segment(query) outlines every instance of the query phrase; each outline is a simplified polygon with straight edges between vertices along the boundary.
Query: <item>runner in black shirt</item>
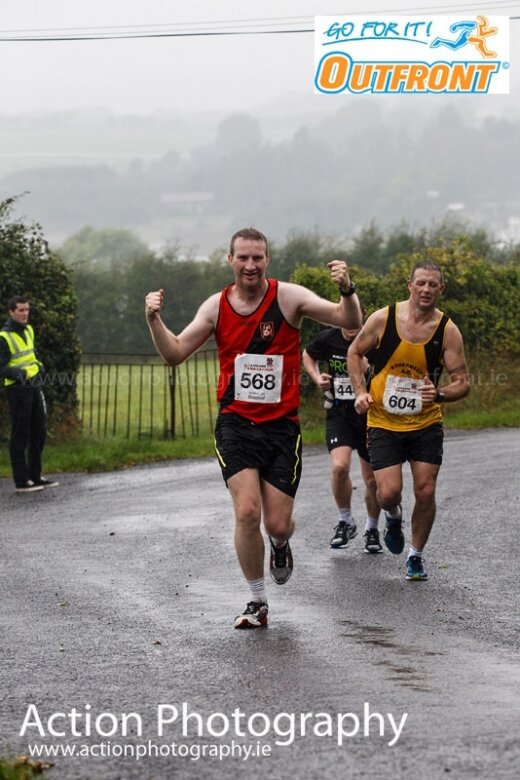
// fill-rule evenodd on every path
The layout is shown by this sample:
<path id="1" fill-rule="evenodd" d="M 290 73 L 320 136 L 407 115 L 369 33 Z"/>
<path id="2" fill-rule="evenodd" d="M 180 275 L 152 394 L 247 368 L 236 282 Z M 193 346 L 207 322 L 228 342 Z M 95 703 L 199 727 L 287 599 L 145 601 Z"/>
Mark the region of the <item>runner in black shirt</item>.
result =
<path id="1" fill-rule="evenodd" d="M 358 531 L 351 512 L 352 483 L 350 477 L 352 450 L 358 450 L 362 475 L 365 483 L 365 501 L 367 512 L 364 549 L 366 553 L 378 553 L 383 551 L 379 539 L 378 523 L 380 507 L 376 499 L 376 487 L 366 445 L 366 415 L 358 415 L 354 408 L 355 397 L 347 371 L 347 350 L 359 331 L 336 328 L 326 328 L 303 351 L 303 365 L 310 377 L 324 393 L 324 406 L 327 410 L 326 421 L 326 441 L 332 464 L 332 492 L 337 506 L 338 520 L 329 546 L 336 548 L 345 548 Z M 320 363 L 326 364 L 326 372 L 321 371 Z"/>

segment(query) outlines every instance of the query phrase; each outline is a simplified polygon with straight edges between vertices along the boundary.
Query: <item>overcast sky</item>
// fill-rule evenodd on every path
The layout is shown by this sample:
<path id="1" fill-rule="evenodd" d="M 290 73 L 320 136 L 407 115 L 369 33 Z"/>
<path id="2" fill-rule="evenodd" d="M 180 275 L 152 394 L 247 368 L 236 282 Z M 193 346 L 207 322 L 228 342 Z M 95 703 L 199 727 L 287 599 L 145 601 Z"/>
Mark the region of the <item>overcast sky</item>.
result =
<path id="1" fill-rule="evenodd" d="M 9 114 L 39 110 L 63 110 L 100 107 L 119 113 L 147 113 L 159 110 L 249 110 L 289 92 L 306 103 L 349 101 L 349 96 L 321 96 L 313 94 L 313 34 L 303 32 L 298 34 L 172 38 L 62 42 L 1 42 L 0 112 Z M 477 0 L 473 3 L 436 0 L 430 3 L 414 3 L 409 0 L 369 0 L 365 3 L 318 0 L 115 0 L 0 0 L 0 38 L 15 31 L 36 32 L 74 29 L 78 31 L 124 26 L 126 31 L 157 25 L 185 24 L 190 28 L 209 29 L 225 21 L 260 20 L 267 24 L 280 26 L 282 20 L 294 28 L 313 27 L 314 15 L 356 13 L 434 13 L 487 12 L 520 17 L 520 3 Z M 519 82 L 512 60 L 510 102 L 518 104 Z M 511 24 L 511 54 L 520 46 L 520 20 Z M 482 97 L 492 105 L 493 96 Z"/>

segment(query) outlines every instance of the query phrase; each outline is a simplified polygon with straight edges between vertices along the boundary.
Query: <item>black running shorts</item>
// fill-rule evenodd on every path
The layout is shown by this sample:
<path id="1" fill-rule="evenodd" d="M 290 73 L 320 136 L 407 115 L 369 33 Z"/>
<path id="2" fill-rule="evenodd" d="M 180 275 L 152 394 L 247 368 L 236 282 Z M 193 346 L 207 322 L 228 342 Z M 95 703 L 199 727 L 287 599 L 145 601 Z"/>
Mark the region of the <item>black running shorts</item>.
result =
<path id="1" fill-rule="evenodd" d="M 365 460 L 369 462 L 366 437 L 366 415 L 358 415 L 350 404 L 342 403 L 335 406 L 327 412 L 326 425 L 326 442 L 329 452 L 338 447 L 346 446 L 358 451 L 358 455 Z"/>
<path id="2" fill-rule="evenodd" d="M 442 464 L 444 430 L 442 424 L 437 423 L 422 429 L 409 431 L 391 431 L 380 428 L 368 428 L 368 447 L 372 469 L 377 470 L 410 461 L 416 461 L 438 465 Z"/>
<path id="3" fill-rule="evenodd" d="M 300 481 L 302 465 L 302 442 L 299 422 L 285 418 L 260 424 L 256 424 L 234 413 L 219 414 L 215 430 L 215 448 L 225 481 L 243 469 L 250 468 L 258 470 L 261 478 L 291 497 L 295 496 Z"/>

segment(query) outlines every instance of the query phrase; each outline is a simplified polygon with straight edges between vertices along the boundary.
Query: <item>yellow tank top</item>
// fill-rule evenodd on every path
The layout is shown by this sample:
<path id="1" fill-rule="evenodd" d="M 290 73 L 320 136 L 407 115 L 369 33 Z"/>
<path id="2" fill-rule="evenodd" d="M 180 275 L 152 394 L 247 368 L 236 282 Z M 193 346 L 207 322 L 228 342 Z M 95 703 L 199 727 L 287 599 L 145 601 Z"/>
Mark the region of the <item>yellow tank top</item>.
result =
<path id="1" fill-rule="evenodd" d="M 443 369 L 442 358 L 446 328 L 449 320 L 443 313 L 438 324 L 427 341 L 422 343 L 412 343 L 401 338 L 398 331 L 397 318 L 397 304 L 387 307 L 387 316 L 384 330 L 378 346 L 367 355 L 373 371 L 369 392 L 373 399 L 373 403 L 368 412 L 368 426 L 382 428 L 394 431 L 403 431 L 418 430 L 442 421 L 440 404 L 428 403 L 423 406 L 419 389 L 427 374 L 437 387 Z"/>

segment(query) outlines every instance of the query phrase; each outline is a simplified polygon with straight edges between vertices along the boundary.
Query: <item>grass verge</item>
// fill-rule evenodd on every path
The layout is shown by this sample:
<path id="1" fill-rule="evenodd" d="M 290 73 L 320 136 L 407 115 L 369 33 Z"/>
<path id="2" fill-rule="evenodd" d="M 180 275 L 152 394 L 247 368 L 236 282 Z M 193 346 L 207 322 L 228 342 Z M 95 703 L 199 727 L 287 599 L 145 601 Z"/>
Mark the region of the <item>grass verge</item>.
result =
<path id="1" fill-rule="evenodd" d="M 98 472 L 109 471 L 144 463 L 172 459 L 201 457 L 213 454 L 213 438 L 209 436 L 195 438 L 171 440 L 157 439 L 138 440 L 118 438 L 97 439 L 78 436 L 72 440 L 59 443 L 49 442 L 44 449 L 44 473 L 71 472 Z M 6 477 L 11 475 L 7 446 L 4 442 L 0 455 L 0 477 Z"/>
<path id="2" fill-rule="evenodd" d="M 59 443 L 49 442 L 44 450 L 44 461 L 45 473 L 72 472 L 97 472 L 110 471 L 133 466 L 139 464 L 178 459 L 210 456 L 214 454 L 213 437 L 207 436 L 173 440 L 155 439 L 138 440 L 118 438 L 98 439 L 79 436 L 71 440 Z M 492 412 L 480 412 L 470 409 L 458 409 L 445 416 L 445 424 L 447 428 L 477 429 L 501 427 L 520 427 L 520 409 L 505 409 Z M 305 445 L 319 445 L 324 443 L 324 423 L 310 420 L 303 424 L 303 440 Z M 0 449 L 0 477 L 7 477 L 11 475 L 7 445 L 5 441 Z"/>

